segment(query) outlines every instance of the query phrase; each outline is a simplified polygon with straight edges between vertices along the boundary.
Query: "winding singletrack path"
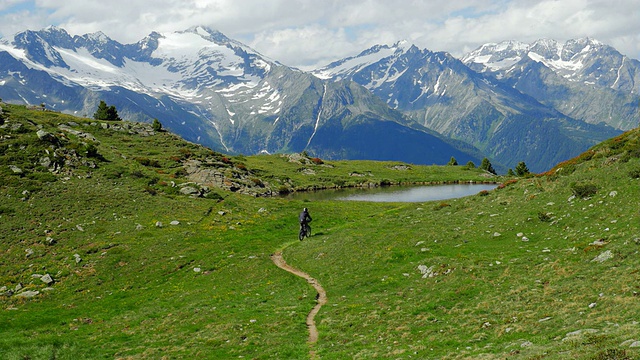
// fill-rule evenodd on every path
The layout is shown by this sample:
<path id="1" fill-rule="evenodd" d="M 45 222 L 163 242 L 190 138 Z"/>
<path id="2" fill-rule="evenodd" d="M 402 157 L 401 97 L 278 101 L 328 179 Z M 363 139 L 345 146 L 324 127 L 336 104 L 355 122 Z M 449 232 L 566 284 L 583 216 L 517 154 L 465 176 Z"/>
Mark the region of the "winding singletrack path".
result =
<path id="1" fill-rule="evenodd" d="M 309 330 L 308 344 L 313 344 L 317 342 L 319 334 L 314 319 L 322 306 L 327 303 L 327 297 L 326 292 L 316 279 L 312 278 L 309 274 L 292 267 L 285 262 L 281 252 L 276 252 L 270 256 L 276 266 L 297 276 L 304 278 L 308 283 L 312 285 L 317 292 L 316 301 L 317 303 L 309 313 L 306 320 L 306 324 Z M 315 353 L 312 349 L 310 352 L 312 358 L 316 358 Z"/>

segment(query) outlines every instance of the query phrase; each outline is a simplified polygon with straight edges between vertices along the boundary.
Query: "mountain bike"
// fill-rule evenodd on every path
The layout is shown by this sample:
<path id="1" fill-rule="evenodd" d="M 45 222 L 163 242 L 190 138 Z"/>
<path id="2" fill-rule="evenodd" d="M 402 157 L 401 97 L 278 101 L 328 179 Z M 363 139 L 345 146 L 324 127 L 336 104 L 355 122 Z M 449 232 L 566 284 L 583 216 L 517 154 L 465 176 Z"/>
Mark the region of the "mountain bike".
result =
<path id="1" fill-rule="evenodd" d="M 307 223 L 306 223 L 302 225 L 301 226 L 299 234 L 299 240 L 302 241 L 304 237 L 308 237 L 307 238 L 311 236 L 311 228 L 309 224 Z"/>

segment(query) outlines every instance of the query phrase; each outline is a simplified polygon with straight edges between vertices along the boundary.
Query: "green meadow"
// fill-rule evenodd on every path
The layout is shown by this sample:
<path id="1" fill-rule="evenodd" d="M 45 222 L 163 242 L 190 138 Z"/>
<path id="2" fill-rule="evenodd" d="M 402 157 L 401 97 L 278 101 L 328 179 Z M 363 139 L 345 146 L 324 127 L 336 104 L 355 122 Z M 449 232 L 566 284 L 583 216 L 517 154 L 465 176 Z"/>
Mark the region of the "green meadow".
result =
<path id="1" fill-rule="evenodd" d="M 301 155 L 299 161 L 283 155 L 235 156 L 220 154 L 183 140 L 165 131 L 136 131 L 126 123 L 104 122 L 2 104 L 0 135 L 0 359 L 617 359 L 640 358 L 640 131 L 636 129 L 601 144 L 543 174 L 519 178 L 494 177 L 478 169 L 465 166 L 421 166 L 394 162 L 332 161 Z M 425 203 L 385 203 L 289 200 L 264 194 L 337 187 L 459 182 L 500 182 L 498 189 L 464 198 Z M 316 292 L 308 282 L 275 266 L 269 255 L 281 250 L 288 264 L 311 275 L 326 289 L 328 300 L 315 318 L 320 338 L 309 344 L 305 318 L 316 302 Z M 227 182 L 244 185 L 249 191 L 232 191 L 192 184 L 183 164 L 196 159 L 224 175 Z M 298 242 L 297 214 L 307 206 L 313 218 L 313 237 Z M 179 191 L 187 184 L 204 190 L 198 198 Z"/>

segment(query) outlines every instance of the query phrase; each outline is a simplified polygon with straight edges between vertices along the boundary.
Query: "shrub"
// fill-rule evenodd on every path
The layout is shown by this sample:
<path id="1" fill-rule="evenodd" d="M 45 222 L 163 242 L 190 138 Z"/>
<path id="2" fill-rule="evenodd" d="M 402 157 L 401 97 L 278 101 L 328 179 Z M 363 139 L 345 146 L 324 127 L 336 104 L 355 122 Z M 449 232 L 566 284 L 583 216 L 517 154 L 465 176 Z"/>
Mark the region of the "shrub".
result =
<path id="1" fill-rule="evenodd" d="M 434 206 L 434 210 L 437 211 L 447 207 L 450 207 L 451 205 L 447 203 L 443 202 L 440 203 Z"/>
<path id="2" fill-rule="evenodd" d="M 8 215 L 13 214 L 15 213 L 15 209 L 7 207 L 1 206 L 0 207 L 0 215 Z"/>
<path id="3" fill-rule="evenodd" d="M 175 177 L 184 177 L 188 174 L 186 169 L 184 168 L 178 168 L 174 173 Z"/>
<path id="4" fill-rule="evenodd" d="M 311 160 L 314 164 L 319 165 L 320 165 L 324 163 L 323 160 L 317 157 L 313 157 L 315 158 L 311 158 Z"/>
<path id="5" fill-rule="evenodd" d="M 549 222 L 551 221 L 551 217 L 549 213 L 542 212 L 538 212 L 538 219 L 542 222 Z"/>
<path id="6" fill-rule="evenodd" d="M 288 194 L 292 191 L 285 185 L 283 185 L 278 188 L 278 192 L 281 194 Z"/>
<path id="7" fill-rule="evenodd" d="M 131 176 L 134 178 L 144 178 L 145 176 L 145 175 L 142 171 L 138 170 L 135 170 L 131 172 Z"/>
<path id="8" fill-rule="evenodd" d="M 28 175 L 27 178 L 38 181 L 43 182 L 54 182 L 58 179 L 57 178 L 54 174 L 47 172 L 35 172 Z"/>
<path id="9" fill-rule="evenodd" d="M 251 180 L 255 186 L 261 187 L 265 186 L 264 185 L 261 179 L 257 178 L 251 178 Z"/>
<path id="10" fill-rule="evenodd" d="M 580 198 L 586 198 L 592 196 L 596 194 L 598 190 L 597 186 L 593 184 L 578 184 L 574 183 L 570 185 L 573 195 Z"/>
<path id="11" fill-rule="evenodd" d="M 483 190 L 479 192 L 478 195 L 481 196 L 488 196 L 489 194 L 490 193 L 486 190 Z"/>
<path id="12" fill-rule="evenodd" d="M 224 197 L 220 194 L 217 192 L 210 192 L 205 195 L 206 198 L 219 201 L 224 200 Z"/>
<path id="13" fill-rule="evenodd" d="M 139 157 L 134 159 L 142 165 L 145 166 L 158 168 L 162 166 L 160 164 L 157 160 L 146 158 L 141 158 Z"/>
<path id="14" fill-rule="evenodd" d="M 85 153 L 87 157 L 92 158 L 96 158 L 100 157 L 96 146 L 92 144 L 88 144 L 83 150 L 83 153 Z"/>
<path id="15" fill-rule="evenodd" d="M 637 179 L 640 178 L 640 168 L 636 168 L 638 169 L 634 169 L 629 172 L 629 176 L 633 179 Z"/>

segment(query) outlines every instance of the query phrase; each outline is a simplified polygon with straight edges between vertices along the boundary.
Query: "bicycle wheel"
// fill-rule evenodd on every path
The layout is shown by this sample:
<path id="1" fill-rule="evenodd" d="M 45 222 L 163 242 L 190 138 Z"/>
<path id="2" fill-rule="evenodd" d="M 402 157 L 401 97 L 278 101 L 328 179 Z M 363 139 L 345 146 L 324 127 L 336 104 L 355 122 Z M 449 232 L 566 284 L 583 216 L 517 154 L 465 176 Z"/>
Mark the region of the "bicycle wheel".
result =
<path id="1" fill-rule="evenodd" d="M 299 234 L 299 240 L 302 241 L 306 234 L 306 230 L 304 227 L 300 229 Z"/>

